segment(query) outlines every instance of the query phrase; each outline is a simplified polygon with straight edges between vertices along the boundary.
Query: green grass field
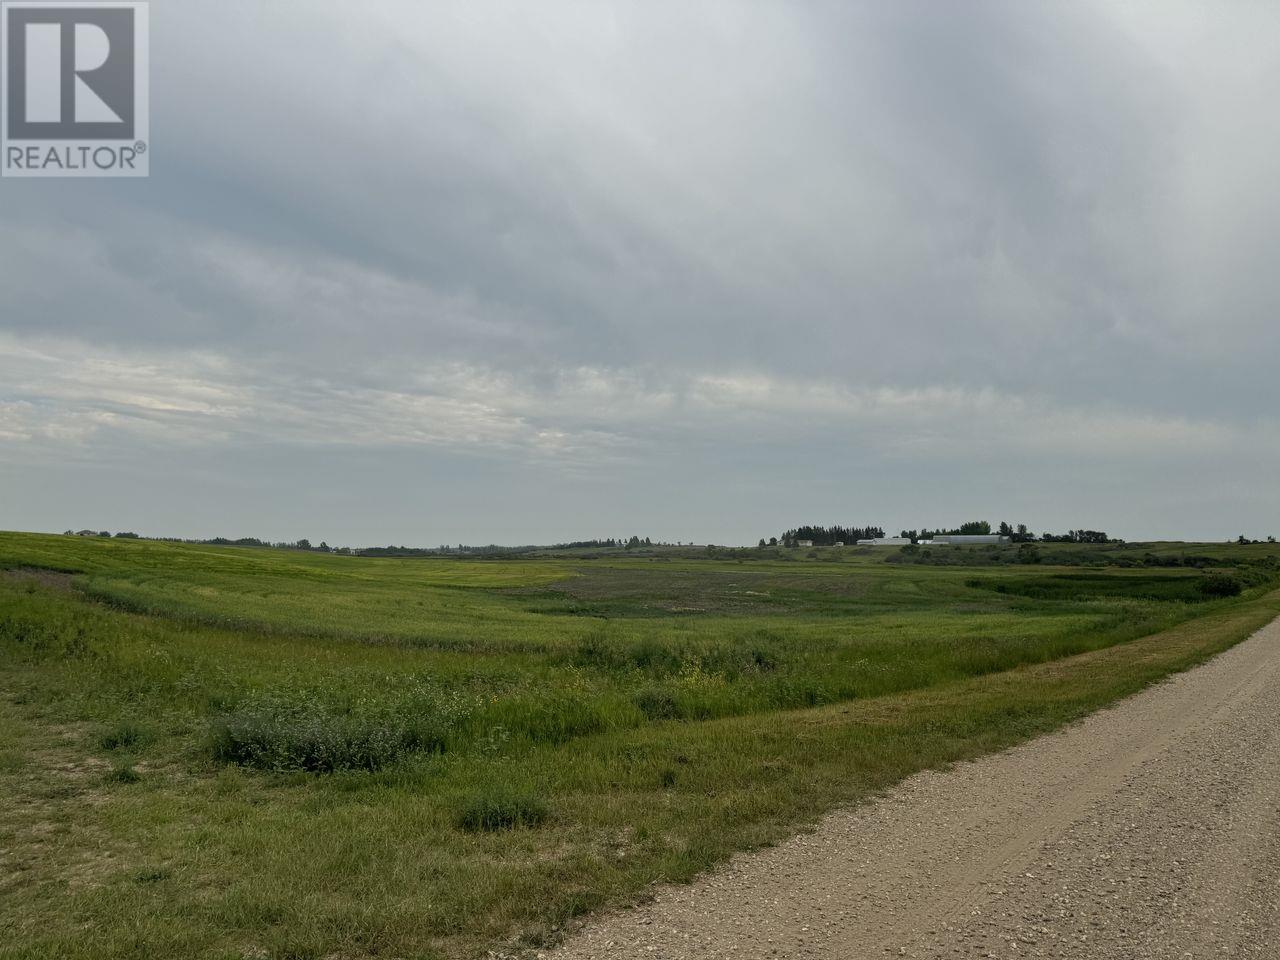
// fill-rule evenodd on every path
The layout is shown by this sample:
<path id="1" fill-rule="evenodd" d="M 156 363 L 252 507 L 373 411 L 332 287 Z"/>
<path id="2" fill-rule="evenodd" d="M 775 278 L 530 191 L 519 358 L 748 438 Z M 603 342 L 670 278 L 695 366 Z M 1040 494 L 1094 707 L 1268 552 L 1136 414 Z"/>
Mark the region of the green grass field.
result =
<path id="1" fill-rule="evenodd" d="M 864 799 L 915 771 L 978 755 L 1052 728 L 1224 649 L 1280 613 L 1280 550 L 1268 545 L 1041 546 L 1039 564 L 1017 564 L 1017 548 L 969 549 L 927 559 L 893 550 L 736 551 L 713 558 L 690 550 L 599 551 L 504 560 L 374 559 L 299 552 L 0 533 L 0 958 L 263 958 L 470 957 L 539 949 L 584 912 L 641 898 L 654 882 L 686 879 L 739 851 L 790 835 L 835 806 Z"/>

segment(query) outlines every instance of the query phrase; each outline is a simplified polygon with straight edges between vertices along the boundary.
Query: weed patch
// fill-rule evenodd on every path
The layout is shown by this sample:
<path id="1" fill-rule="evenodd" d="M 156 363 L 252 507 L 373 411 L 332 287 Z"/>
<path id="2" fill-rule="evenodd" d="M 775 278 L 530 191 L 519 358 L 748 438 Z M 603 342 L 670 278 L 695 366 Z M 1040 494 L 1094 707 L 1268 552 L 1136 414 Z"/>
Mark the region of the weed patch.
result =
<path id="1" fill-rule="evenodd" d="M 103 732 L 99 738 L 99 744 L 105 751 L 131 751 L 136 750 L 151 742 L 154 736 L 150 729 L 131 720 L 122 720 L 114 726 Z"/>
<path id="2" fill-rule="evenodd" d="M 550 811 L 545 801 L 530 793 L 497 790 L 468 798 L 459 809 L 456 820 L 459 827 L 467 832 L 489 832 L 512 829 L 519 827 L 530 828 L 537 827 L 547 821 Z"/>
<path id="3" fill-rule="evenodd" d="M 105 778 L 107 782 L 119 784 L 132 784 L 141 780 L 141 775 L 131 763 L 122 762 L 115 764 Z"/>
<path id="4" fill-rule="evenodd" d="M 293 702 L 269 699 L 251 702 L 218 718 L 213 727 L 210 749 L 215 760 L 274 771 L 297 770 L 324 773 L 347 770 L 376 771 L 403 758 L 406 754 L 442 751 L 452 722 L 446 717 L 425 712 L 408 716 L 384 709 L 360 708 L 342 713 L 310 702 Z"/>

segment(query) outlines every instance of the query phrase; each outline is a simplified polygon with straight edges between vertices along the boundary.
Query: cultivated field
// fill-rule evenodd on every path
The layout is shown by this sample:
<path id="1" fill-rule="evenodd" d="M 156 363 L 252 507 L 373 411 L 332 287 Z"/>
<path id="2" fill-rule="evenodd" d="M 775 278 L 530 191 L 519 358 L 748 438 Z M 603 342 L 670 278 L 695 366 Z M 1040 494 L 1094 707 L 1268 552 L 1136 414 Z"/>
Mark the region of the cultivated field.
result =
<path id="1" fill-rule="evenodd" d="M 1040 546 L 1038 564 L 1014 547 L 904 554 L 896 550 L 590 552 L 499 560 L 351 558 L 300 552 L 0 533 L 0 760 L 0 958 L 464 957 L 541 948 L 586 911 L 639 899 L 657 881 L 686 879 L 738 851 L 789 836 L 834 806 L 864 798 L 917 770 L 996 749 L 1051 728 L 1224 649 L 1280 613 L 1280 551 L 1269 545 Z"/>

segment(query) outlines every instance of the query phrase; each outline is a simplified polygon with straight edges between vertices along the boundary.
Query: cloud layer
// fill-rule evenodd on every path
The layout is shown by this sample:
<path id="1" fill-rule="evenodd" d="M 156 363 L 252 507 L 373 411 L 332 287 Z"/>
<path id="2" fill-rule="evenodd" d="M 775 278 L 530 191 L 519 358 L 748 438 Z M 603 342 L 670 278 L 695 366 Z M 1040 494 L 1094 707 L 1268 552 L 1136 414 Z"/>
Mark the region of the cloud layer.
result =
<path id="1" fill-rule="evenodd" d="M 741 543 L 796 522 L 941 523 L 977 516 L 1051 526 L 1105 526 L 1124 536 L 1216 536 L 1280 527 L 1273 311 L 1280 299 L 1268 241 L 1280 191 L 1271 181 L 1280 139 L 1264 108 L 1280 77 L 1279 14 L 1265 7 L 1161 4 L 708 4 L 640 3 L 306 5 L 230 3 L 153 4 L 153 177 L 141 182 L 6 181 L 0 189 L 0 485 L 0 527 L 111 526 L 174 534 L 245 533 L 360 543 L 539 540 L 624 533 Z"/>

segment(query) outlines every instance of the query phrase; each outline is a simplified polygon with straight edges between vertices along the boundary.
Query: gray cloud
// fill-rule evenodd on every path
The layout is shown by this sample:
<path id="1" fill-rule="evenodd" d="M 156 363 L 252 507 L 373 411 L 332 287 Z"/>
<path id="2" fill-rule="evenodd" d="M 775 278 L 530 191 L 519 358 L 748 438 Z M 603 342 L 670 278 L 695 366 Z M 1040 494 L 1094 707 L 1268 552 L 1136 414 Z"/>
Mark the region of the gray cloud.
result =
<path id="1" fill-rule="evenodd" d="M 1040 525 L 1108 524 L 1119 534 L 1220 536 L 1280 521 L 1268 474 L 1277 466 L 1272 312 L 1280 299 L 1268 241 L 1280 190 L 1270 182 L 1280 138 L 1262 108 L 1280 77 L 1273 37 L 1280 14 L 1260 6 L 973 3 L 645 3 L 293 5 L 234 2 L 153 4 L 153 177 L 141 182 L 6 181 L 0 188 L 0 452 L 4 527 L 128 524 L 154 532 L 246 531 L 357 542 L 542 539 L 641 529 L 655 536 L 739 541 L 810 518 L 912 524 L 1003 512 Z M 351 489 L 372 474 L 385 477 L 377 508 L 350 509 Z"/>

